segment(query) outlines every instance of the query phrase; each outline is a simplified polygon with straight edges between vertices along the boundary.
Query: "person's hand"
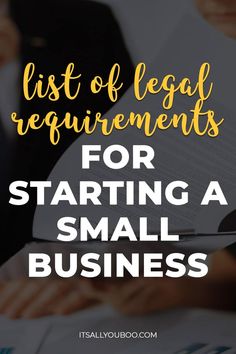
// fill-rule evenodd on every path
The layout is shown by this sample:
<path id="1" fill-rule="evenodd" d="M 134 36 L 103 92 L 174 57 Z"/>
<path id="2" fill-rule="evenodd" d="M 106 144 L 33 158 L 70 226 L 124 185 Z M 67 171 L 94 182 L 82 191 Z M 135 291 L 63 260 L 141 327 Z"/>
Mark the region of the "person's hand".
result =
<path id="1" fill-rule="evenodd" d="M 193 278 L 185 277 L 177 279 L 171 278 L 142 278 L 126 280 L 81 280 L 81 289 L 86 297 L 110 304 L 119 311 L 127 315 L 142 315 L 159 311 L 180 307 L 185 307 L 190 308 L 194 307 L 201 308 L 208 308 L 220 310 L 235 310 L 236 306 L 236 274 L 236 262 L 227 251 L 219 251 L 212 257 L 208 275 L 204 278 Z"/>
<path id="2" fill-rule="evenodd" d="M 233 0 L 195 0 L 197 8 L 203 17 L 212 25 L 227 36 L 231 37 L 236 39 L 236 2 Z"/>
<path id="3" fill-rule="evenodd" d="M 164 278 L 163 279 L 149 278 L 139 278 L 126 281 L 117 281 L 110 284 L 103 281 L 97 282 L 87 281 L 83 281 L 81 286 L 83 291 L 87 297 L 93 298 L 110 304 L 120 312 L 127 315 L 142 315 L 175 307 L 181 306 L 184 301 L 183 294 L 185 294 L 184 284 L 185 280 Z"/>
<path id="4" fill-rule="evenodd" d="M 19 52 L 20 44 L 20 34 L 16 26 L 12 20 L 6 16 L 0 15 L 0 67 L 16 58 Z"/>
<path id="5" fill-rule="evenodd" d="M 34 280 L 24 279 L 1 282 L 0 289 L 0 314 L 4 315 L 11 318 L 33 318 L 51 315 L 64 315 L 72 313 L 90 306 L 95 302 L 88 299 L 82 295 L 78 285 L 78 280 L 66 280 L 38 279 Z"/>

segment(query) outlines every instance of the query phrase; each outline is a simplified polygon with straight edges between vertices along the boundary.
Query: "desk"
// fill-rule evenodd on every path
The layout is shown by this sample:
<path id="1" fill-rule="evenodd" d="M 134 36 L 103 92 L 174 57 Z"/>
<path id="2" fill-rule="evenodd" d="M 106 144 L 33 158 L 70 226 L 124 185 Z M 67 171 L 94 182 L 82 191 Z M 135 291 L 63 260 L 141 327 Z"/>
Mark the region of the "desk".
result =
<path id="1" fill-rule="evenodd" d="M 227 354 L 236 353 L 236 340 L 235 336 L 236 320 L 236 314 L 225 313 L 199 310 L 186 310 L 170 311 L 145 317 L 127 318 L 115 312 L 109 307 L 100 306 L 64 318 L 60 317 L 51 317 L 43 319 L 30 321 L 23 320 L 17 321 L 11 321 L 0 317 L 0 344 L 4 343 L 2 336 L 4 327 L 4 332 L 8 331 L 8 346 L 10 335 L 14 336 L 19 335 L 19 339 L 17 350 L 13 351 L 12 354 L 68 354 L 76 353 L 129 354 L 133 352 L 136 354 L 142 354 L 146 353 L 151 354 L 173 354 L 192 353 L 200 354 L 221 353 L 225 352 Z M 127 331 L 138 332 L 142 331 L 149 332 L 158 331 L 158 339 L 82 339 L 78 338 L 79 331 L 87 331 L 100 333 L 118 331 Z M 192 350 L 194 344 L 195 348 L 200 348 L 201 343 L 201 350 Z"/>

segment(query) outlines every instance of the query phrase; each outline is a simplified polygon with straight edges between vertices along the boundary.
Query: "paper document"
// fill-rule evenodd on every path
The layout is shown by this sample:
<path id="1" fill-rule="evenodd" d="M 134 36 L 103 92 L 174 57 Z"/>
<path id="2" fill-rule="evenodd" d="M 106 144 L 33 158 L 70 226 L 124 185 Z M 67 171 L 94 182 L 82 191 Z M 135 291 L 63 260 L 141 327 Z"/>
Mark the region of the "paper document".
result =
<path id="1" fill-rule="evenodd" d="M 105 136 L 98 130 L 90 136 L 86 135 L 81 136 L 65 153 L 55 167 L 48 179 L 52 182 L 51 196 L 61 180 L 69 181 L 72 190 L 77 197 L 79 189 L 79 181 L 94 181 L 100 184 L 104 181 L 133 181 L 135 185 L 135 195 L 138 195 L 138 181 L 145 181 L 151 186 L 154 181 L 162 181 L 164 187 L 170 182 L 179 180 L 187 182 L 189 186 L 189 203 L 182 206 L 173 206 L 163 197 L 162 205 L 158 206 L 153 204 L 127 206 L 125 187 L 119 194 L 118 205 L 110 206 L 108 192 L 104 191 L 101 198 L 103 205 L 76 206 L 65 203 L 55 206 L 46 205 L 37 207 L 34 223 L 34 237 L 38 238 L 55 240 L 58 234 L 57 221 L 65 215 L 75 217 L 86 216 L 95 227 L 103 216 L 108 216 L 110 231 L 114 230 L 118 218 L 124 216 L 129 218 L 131 224 L 136 225 L 139 217 L 146 216 L 149 222 L 149 230 L 158 230 L 160 226 L 160 217 L 169 217 L 169 230 L 191 230 L 216 233 L 220 224 L 226 215 L 236 208 L 236 146 L 235 141 L 236 131 L 235 108 L 227 107 L 222 104 L 231 91 L 232 77 L 229 84 L 214 82 L 214 89 L 211 99 L 206 104 L 205 109 L 213 109 L 220 120 L 223 116 L 225 120 L 220 136 L 215 139 L 204 136 L 200 137 L 193 134 L 186 138 L 180 130 L 157 131 L 152 137 L 146 138 L 143 132 L 134 127 Z M 184 18 L 163 48 L 161 53 L 148 70 L 148 77 L 162 77 L 168 73 L 175 73 L 178 78 L 189 76 L 194 83 L 203 59 L 211 63 L 214 78 L 219 79 L 222 75 L 222 59 L 228 61 L 224 79 L 228 82 L 228 73 L 236 58 L 236 48 L 232 45 L 232 41 L 217 33 L 201 20 L 190 16 Z M 102 145 L 103 149 L 110 145 L 122 143 L 130 152 L 134 144 L 153 146 L 156 153 L 154 170 L 143 169 L 136 171 L 130 167 L 120 170 L 111 170 L 103 164 L 94 163 L 89 170 L 83 170 L 81 162 L 81 146 L 87 144 Z M 131 112 L 143 113 L 147 111 L 154 117 L 162 113 L 162 97 L 158 95 L 149 95 L 142 101 L 138 101 L 134 98 L 133 87 L 119 101 L 105 116 L 112 119 L 117 113 L 123 113 L 126 117 Z M 213 202 L 209 206 L 201 207 L 201 202 L 211 180 L 219 181 L 229 202 L 228 206 L 216 206 Z M 174 112 L 186 112 L 193 108 L 194 98 L 175 96 Z M 181 37 L 181 42 L 175 39 Z"/>

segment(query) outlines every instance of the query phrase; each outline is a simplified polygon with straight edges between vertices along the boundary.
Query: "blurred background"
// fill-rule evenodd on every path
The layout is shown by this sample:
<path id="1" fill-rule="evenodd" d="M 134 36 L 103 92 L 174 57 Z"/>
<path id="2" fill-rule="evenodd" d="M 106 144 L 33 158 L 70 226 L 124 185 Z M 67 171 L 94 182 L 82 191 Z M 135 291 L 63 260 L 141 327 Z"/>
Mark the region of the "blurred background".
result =
<path id="1" fill-rule="evenodd" d="M 51 350 L 57 349 L 56 354 L 61 353 L 59 337 L 74 338 L 76 327 L 81 320 L 88 327 L 99 319 L 96 329 L 109 329 L 118 312 L 120 330 L 127 325 L 130 330 L 135 322 L 142 325 L 143 321 L 157 314 L 154 320 L 147 324 L 147 328 L 158 329 L 166 319 L 169 326 L 179 323 L 185 316 L 188 308 L 197 308 L 230 311 L 234 319 L 230 323 L 231 329 L 235 328 L 236 290 L 236 275 L 235 246 L 215 253 L 210 260 L 209 275 L 204 279 L 147 279 L 143 278 L 105 281 L 80 281 L 73 279 L 66 281 L 53 277 L 43 280 L 27 279 L 28 252 L 45 252 L 52 255 L 56 252 L 64 252 L 66 257 L 71 249 L 61 248 L 61 245 L 32 243 L 32 228 L 35 203 L 32 196 L 32 202 L 24 208 L 10 208 L 8 204 L 8 185 L 13 179 L 32 180 L 45 180 L 57 161 L 75 138 L 66 132 L 62 143 L 56 148 L 50 146 L 47 135 L 44 131 L 19 139 L 9 121 L 9 113 L 15 110 L 26 119 L 30 112 L 35 111 L 43 114 L 50 109 L 62 112 L 78 110 L 78 103 L 69 103 L 63 100 L 56 104 L 49 102 L 43 104 L 36 99 L 29 103 L 24 101 L 21 92 L 22 69 L 29 59 L 37 63 L 37 72 L 51 73 L 52 67 L 55 74 L 61 73 L 67 61 L 78 60 L 84 74 L 89 73 L 88 79 L 98 72 L 107 73 L 114 62 L 120 62 L 125 69 L 123 95 L 132 83 L 134 64 L 140 61 L 152 63 L 182 20 L 184 14 L 194 13 L 194 3 L 189 0 L 103 0 L 98 2 L 82 1 L 40 1 L 0 0 L 0 136 L 1 152 L 0 156 L 1 172 L 1 235 L 4 239 L 0 252 L 0 312 L 3 316 L 0 323 L 0 333 L 3 339 L 7 322 L 9 326 L 9 331 L 15 335 L 15 321 L 6 322 L 8 318 L 19 319 L 63 316 L 76 313 L 80 317 L 80 311 L 92 308 L 92 312 L 88 312 L 88 316 L 76 318 L 71 329 L 67 331 L 67 325 L 57 332 Z M 227 107 L 235 107 L 235 90 L 225 97 L 225 89 L 231 80 L 233 84 L 235 76 L 235 57 L 228 55 L 225 59 L 225 70 L 222 74 L 222 62 L 219 62 L 217 75 L 223 92 L 219 89 L 217 95 L 224 97 Z M 196 3 L 208 4 L 209 8 L 226 13 L 231 27 L 235 28 L 236 1 L 232 0 L 204 0 Z M 104 114 L 112 107 L 104 95 L 97 100 L 90 97 L 85 84 L 85 89 L 82 93 L 81 111 L 90 104 Z M 103 317 L 103 310 L 96 312 L 100 304 L 116 310 Z M 221 229 L 226 231 L 228 226 L 235 227 L 235 212 Z M 219 35 L 221 45 L 224 41 L 235 50 L 235 38 L 223 39 Z M 211 316 L 205 312 L 198 325 L 199 329 Z M 129 316 L 140 316 L 138 321 L 129 322 Z M 181 309 L 177 316 L 171 317 L 176 308 Z M 10 348 L 1 352 L 1 338 L 0 343 L 0 353 L 11 353 Z M 108 347 L 100 351 L 110 352 Z M 229 322 L 226 316 L 224 327 Z M 160 313 L 161 322 L 156 321 Z M 221 321 L 221 317 L 217 317 L 218 325 Z M 47 334 L 49 329 L 45 323 Z M 160 349 L 160 353 L 166 353 Z"/>

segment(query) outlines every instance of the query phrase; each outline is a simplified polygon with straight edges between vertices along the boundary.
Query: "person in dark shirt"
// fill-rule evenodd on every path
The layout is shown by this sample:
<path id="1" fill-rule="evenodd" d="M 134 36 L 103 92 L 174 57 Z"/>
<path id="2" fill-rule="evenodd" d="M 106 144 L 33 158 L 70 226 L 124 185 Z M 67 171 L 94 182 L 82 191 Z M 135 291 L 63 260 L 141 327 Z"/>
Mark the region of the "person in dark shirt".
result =
<path id="1" fill-rule="evenodd" d="M 19 84 L 14 87 L 10 95 L 17 96 L 18 116 L 28 119 L 31 114 L 37 113 L 44 117 L 47 112 L 52 111 L 58 112 L 62 118 L 66 112 L 84 117 L 87 108 L 92 111 L 104 113 L 110 109 L 113 103 L 109 99 L 105 91 L 97 95 L 92 94 L 89 88 L 90 81 L 96 75 L 107 77 L 113 65 L 118 62 L 121 67 L 121 73 L 120 80 L 124 83 L 119 95 L 123 95 L 133 81 L 133 65 L 118 24 L 110 8 L 106 5 L 91 1 L 83 0 L 46 0 L 38 1 L 0 0 L 0 68 L 1 72 L 10 67 L 9 81 L 13 71 L 11 65 L 18 70 Z M 70 131 L 62 130 L 62 136 L 57 146 L 52 146 L 49 139 L 47 127 L 30 133 L 22 137 L 18 136 L 16 132 L 12 134 L 10 118 L 6 112 L 7 101 L 4 106 L 0 108 L 0 142 L 1 146 L 0 159 L 1 166 L 0 191 L 1 235 L 0 265 L 4 263 L 19 251 L 28 243 L 32 242 L 32 230 L 33 218 L 36 205 L 34 198 L 31 194 L 31 202 L 23 207 L 18 208 L 9 205 L 9 184 L 15 180 L 35 181 L 46 180 L 59 158 L 79 135 Z M 0 284 L 0 312 L 12 317 L 27 316 L 39 316 L 59 312 L 67 312 L 87 306 L 90 302 L 80 296 L 77 288 L 78 282 L 52 281 L 37 281 L 17 278 L 13 273 L 13 278 L 4 278 Z M 66 66 L 73 61 L 83 79 L 78 99 L 72 100 L 61 98 L 56 102 L 34 98 L 30 101 L 25 100 L 22 93 L 22 78 L 24 68 L 28 62 L 33 62 L 36 67 L 36 76 L 43 74 L 46 78 L 50 73 L 59 76 L 65 72 Z M 11 134 L 6 134 L 8 123 Z M 18 262 L 14 266 L 17 274 Z M 56 302 L 60 308 L 55 308 Z"/>
<path id="2" fill-rule="evenodd" d="M 111 10 L 108 6 L 91 1 L 75 0 L 28 1 L 8 0 L 8 16 L 1 15 L 0 38 L 1 42 L 0 61 L 4 65 L 16 56 L 19 64 L 19 71 L 20 80 L 18 89 L 19 104 L 18 116 L 27 119 L 34 113 L 38 113 L 42 118 L 50 111 L 55 111 L 62 120 L 67 111 L 76 116 L 84 117 L 88 108 L 92 111 L 104 113 L 110 109 L 112 104 L 104 90 L 100 95 L 91 94 L 90 82 L 96 74 L 106 78 L 113 65 L 118 62 L 121 67 L 121 74 L 120 79 L 124 84 L 120 92 L 121 96 L 132 83 L 133 66 L 118 25 Z M 16 132 L 13 138 L 3 137 L 0 162 L 4 167 L 4 172 L 1 176 L 1 197 L 0 201 L 1 225 L 1 232 L 4 236 L 4 242 L 1 246 L 0 259 L 0 265 L 11 257 L 32 239 L 32 224 L 35 207 L 35 198 L 29 198 L 33 201 L 19 208 L 9 205 L 9 184 L 15 180 L 35 181 L 46 180 L 59 158 L 78 136 L 70 130 L 63 129 L 59 143 L 55 147 L 50 143 L 47 126 L 21 137 Z M 31 62 L 35 64 L 36 70 L 35 77 L 42 73 L 45 77 L 53 73 L 58 78 L 65 70 L 69 63 L 74 63 L 83 80 L 78 98 L 73 101 L 62 97 L 55 102 L 35 97 L 30 101 L 24 99 L 22 91 L 22 79 L 24 67 Z M 6 5 L 7 0 L 0 0 Z"/>

